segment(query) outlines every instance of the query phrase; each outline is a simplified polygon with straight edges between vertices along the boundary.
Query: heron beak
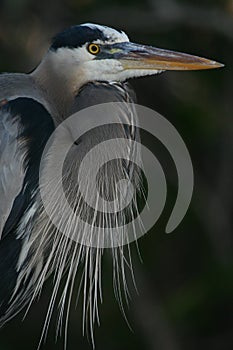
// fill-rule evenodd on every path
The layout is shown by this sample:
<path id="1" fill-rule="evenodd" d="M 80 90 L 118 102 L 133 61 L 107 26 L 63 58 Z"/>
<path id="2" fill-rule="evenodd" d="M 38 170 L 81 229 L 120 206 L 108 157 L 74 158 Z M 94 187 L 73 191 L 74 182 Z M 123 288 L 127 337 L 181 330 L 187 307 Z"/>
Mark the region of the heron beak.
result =
<path id="1" fill-rule="evenodd" d="M 113 50 L 115 49 L 115 55 L 119 56 L 118 58 L 122 65 L 124 69 L 128 69 L 155 70 L 198 70 L 218 68 L 223 67 L 224 65 L 215 61 L 208 59 L 183 53 L 167 50 L 161 49 L 154 47 L 146 46 L 127 42 L 125 43 L 114 44 L 117 46 Z"/>

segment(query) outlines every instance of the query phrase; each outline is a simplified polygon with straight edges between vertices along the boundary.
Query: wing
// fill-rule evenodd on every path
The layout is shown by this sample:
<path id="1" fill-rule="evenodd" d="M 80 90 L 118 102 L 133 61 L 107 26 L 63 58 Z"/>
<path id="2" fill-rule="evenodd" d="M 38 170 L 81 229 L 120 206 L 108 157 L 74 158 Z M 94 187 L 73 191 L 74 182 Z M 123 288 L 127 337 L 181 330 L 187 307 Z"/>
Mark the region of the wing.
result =
<path id="1" fill-rule="evenodd" d="M 21 125 L 20 119 L 13 115 L 9 108 L 9 104 L 7 103 L 0 109 L 0 239 L 3 234 L 4 227 L 9 216 L 16 198 L 22 190 L 25 173 L 24 161 L 26 154 L 26 148 L 23 144 L 23 141 L 19 142 L 19 137 Z M 18 203 L 18 211 L 23 204 Z"/>
<path id="2" fill-rule="evenodd" d="M 34 100 L 29 98 L 18 98 L 4 104 L 0 110 L 0 221 L 0 237 L 3 237 L 12 230 L 22 216 L 30 201 L 30 195 L 35 187 L 38 180 L 39 159 L 38 156 L 42 154 L 43 148 L 51 133 L 54 129 L 52 119 L 47 111 L 41 104 Z"/>
<path id="3" fill-rule="evenodd" d="M 0 208 L 1 222 L 0 259 L 0 279 L 1 283 L 0 294 L 0 325 L 4 320 L 4 315 L 8 307 L 8 302 L 16 283 L 18 272 L 18 263 L 24 241 L 27 241 L 27 235 L 30 235 L 30 225 L 33 221 L 33 215 L 35 212 L 31 209 L 33 205 L 38 188 L 39 172 L 40 161 L 46 142 L 54 129 L 54 125 L 51 116 L 41 104 L 30 98 L 18 98 L 2 105 L 0 109 Z"/>

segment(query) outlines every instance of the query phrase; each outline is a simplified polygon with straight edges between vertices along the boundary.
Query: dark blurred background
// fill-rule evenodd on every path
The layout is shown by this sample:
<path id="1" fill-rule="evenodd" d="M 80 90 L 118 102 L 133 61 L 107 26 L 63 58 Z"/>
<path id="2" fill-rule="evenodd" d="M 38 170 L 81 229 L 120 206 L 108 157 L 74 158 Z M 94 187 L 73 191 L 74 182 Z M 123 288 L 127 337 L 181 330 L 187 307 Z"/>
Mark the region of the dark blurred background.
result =
<path id="1" fill-rule="evenodd" d="M 168 198 L 165 211 L 153 230 L 138 241 L 143 262 L 138 258 L 136 248 L 132 246 L 139 296 L 131 287 L 132 299 L 126 313 L 133 332 L 129 329 L 120 312 L 113 295 L 110 262 L 106 258 L 103 270 L 103 287 L 104 301 L 100 308 L 101 327 L 95 327 L 96 350 L 140 349 L 173 350 L 200 349 L 233 350 L 233 226 L 232 216 L 233 206 L 232 185 L 233 173 L 233 93 L 232 89 L 233 71 L 233 0 L 227 0 L 92 0 L 0 0 L 0 71 L 23 72 L 31 71 L 38 63 L 48 46 L 51 37 L 57 32 L 73 24 L 92 22 L 108 25 L 124 30 L 133 41 L 186 52 L 214 59 L 225 64 L 225 68 L 211 71 L 189 72 L 168 72 L 158 76 L 142 78 L 131 81 L 137 93 L 139 103 L 154 109 L 170 120 L 182 136 L 190 152 L 194 167 L 195 183 L 193 198 L 188 213 L 178 228 L 171 234 L 165 235 L 165 226 L 175 200 L 177 184 L 176 170 L 162 146 L 152 140 L 148 141 L 161 162 L 169 182 Z M 0 350 L 35 349 L 38 343 L 52 284 L 49 280 L 40 301 L 33 305 L 24 322 L 22 322 L 23 312 L 0 332 Z M 91 345 L 81 333 L 81 306 L 71 312 L 67 350 L 80 349 L 91 349 Z M 63 339 L 54 344 L 54 323 L 49 333 L 47 343 L 42 346 L 42 350 L 63 349 Z"/>

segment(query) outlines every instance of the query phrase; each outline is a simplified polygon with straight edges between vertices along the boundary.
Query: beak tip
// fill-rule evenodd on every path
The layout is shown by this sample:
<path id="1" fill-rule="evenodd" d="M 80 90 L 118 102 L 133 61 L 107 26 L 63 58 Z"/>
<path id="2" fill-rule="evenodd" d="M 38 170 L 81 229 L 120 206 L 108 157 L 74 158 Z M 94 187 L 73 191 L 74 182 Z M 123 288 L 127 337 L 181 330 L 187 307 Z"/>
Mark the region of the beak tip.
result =
<path id="1" fill-rule="evenodd" d="M 215 68 L 221 68 L 225 67 L 225 65 L 221 63 L 215 61 L 211 61 L 211 66 L 209 67 L 214 69 Z"/>

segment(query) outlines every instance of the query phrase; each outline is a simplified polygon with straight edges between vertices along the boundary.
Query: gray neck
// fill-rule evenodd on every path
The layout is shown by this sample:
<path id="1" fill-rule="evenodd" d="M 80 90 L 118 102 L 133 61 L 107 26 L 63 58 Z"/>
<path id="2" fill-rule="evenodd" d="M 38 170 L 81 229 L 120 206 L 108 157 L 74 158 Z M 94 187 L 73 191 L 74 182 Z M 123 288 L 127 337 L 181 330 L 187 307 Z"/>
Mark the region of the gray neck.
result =
<path id="1" fill-rule="evenodd" d="M 58 122 L 62 121 L 68 116 L 72 106 L 74 99 L 75 93 L 71 79 L 66 73 L 68 72 L 63 71 L 67 68 L 65 66 L 58 70 L 49 52 L 44 58 L 40 64 L 30 75 L 47 95 L 49 99 L 56 108 L 58 112 L 56 119 L 59 118 Z"/>

